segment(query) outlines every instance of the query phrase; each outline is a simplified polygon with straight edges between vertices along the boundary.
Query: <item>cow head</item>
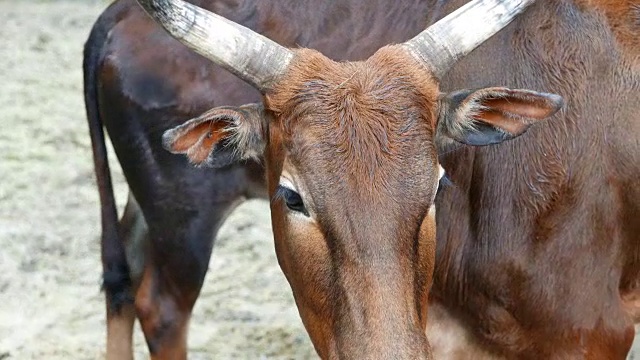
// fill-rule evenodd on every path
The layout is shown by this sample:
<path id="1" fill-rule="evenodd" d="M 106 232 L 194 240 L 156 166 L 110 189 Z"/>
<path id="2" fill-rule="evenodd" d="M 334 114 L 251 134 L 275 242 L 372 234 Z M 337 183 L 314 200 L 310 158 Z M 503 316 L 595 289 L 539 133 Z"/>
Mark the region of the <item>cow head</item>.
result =
<path id="1" fill-rule="evenodd" d="M 251 157 L 265 158 L 275 244 L 279 263 L 291 286 L 304 323 L 319 354 L 324 358 L 375 358 L 413 359 L 429 357 L 429 347 L 424 332 L 427 319 L 427 297 L 433 271 L 435 242 L 435 217 L 434 198 L 442 172 L 438 164 L 438 150 L 452 142 L 479 145 L 495 144 L 523 134 L 530 125 L 555 113 L 561 105 L 560 96 L 502 88 L 462 90 L 447 94 L 439 93 L 439 78 L 458 59 L 508 23 L 522 8 L 506 2 L 473 2 L 406 43 L 384 47 L 362 62 L 335 62 L 310 49 L 289 50 L 220 17 L 177 0 L 140 3 L 175 36 L 260 89 L 264 95 L 263 104 L 216 108 L 164 134 L 164 147 L 175 153 L 186 154 L 194 164 L 218 167 Z M 472 38 L 460 35 L 460 21 L 474 29 Z"/>

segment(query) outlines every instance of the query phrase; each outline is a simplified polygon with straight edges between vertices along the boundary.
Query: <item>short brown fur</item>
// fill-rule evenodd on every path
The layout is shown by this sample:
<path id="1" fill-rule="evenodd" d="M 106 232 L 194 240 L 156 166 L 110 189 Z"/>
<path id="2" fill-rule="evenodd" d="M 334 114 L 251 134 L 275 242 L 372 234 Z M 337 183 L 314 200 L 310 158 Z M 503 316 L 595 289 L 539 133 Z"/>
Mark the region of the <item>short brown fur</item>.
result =
<path id="1" fill-rule="evenodd" d="M 473 334 L 473 343 L 493 355 L 511 359 L 624 359 L 633 342 L 635 304 L 640 276 L 640 226 L 636 216 L 640 211 L 640 159 L 638 109 L 640 90 L 640 73 L 628 57 L 632 44 L 621 47 L 622 33 L 610 24 L 605 11 L 626 11 L 618 19 L 631 19 L 635 11 L 629 2 L 544 1 L 536 3 L 511 25 L 460 62 L 441 82 L 445 89 L 493 85 L 528 88 L 561 94 L 567 106 L 551 120 L 513 141 L 490 148 L 463 147 L 444 154 L 440 159 L 454 185 L 443 189 L 438 197 L 438 244 L 432 301 L 442 304 L 458 323 Z M 466 1 L 446 3 L 447 12 Z"/>
<path id="2" fill-rule="evenodd" d="M 338 149 L 332 167 L 321 171 L 335 173 L 343 169 L 355 169 L 351 179 L 356 182 L 367 178 L 372 184 L 384 186 L 385 180 L 394 175 L 380 169 L 392 167 L 400 161 L 397 156 L 403 152 L 397 147 L 406 147 L 410 143 L 407 138 L 415 135 L 415 130 L 430 138 L 434 136 L 436 121 L 433 111 L 438 97 L 437 83 L 423 65 L 419 63 L 402 48 L 389 46 L 380 50 L 366 62 L 335 63 L 313 50 L 297 50 L 297 59 L 283 77 L 287 81 L 275 87 L 274 92 L 266 95 L 266 105 L 282 122 L 283 129 L 297 145 L 311 143 L 308 147 L 290 146 L 301 152 L 314 151 L 319 147 L 312 143 L 318 138 L 331 149 Z M 363 191 L 384 191 L 384 188 L 362 188 Z M 376 197 L 377 193 L 366 192 L 361 195 Z M 306 129 L 299 132 L 293 129 Z"/>
<path id="3" fill-rule="evenodd" d="M 605 17 L 621 46 L 623 52 L 631 56 L 634 61 L 640 60 L 640 0 L 577 0 L 576 3 L 586 8 L 590 8 L 600 13 Z"/>

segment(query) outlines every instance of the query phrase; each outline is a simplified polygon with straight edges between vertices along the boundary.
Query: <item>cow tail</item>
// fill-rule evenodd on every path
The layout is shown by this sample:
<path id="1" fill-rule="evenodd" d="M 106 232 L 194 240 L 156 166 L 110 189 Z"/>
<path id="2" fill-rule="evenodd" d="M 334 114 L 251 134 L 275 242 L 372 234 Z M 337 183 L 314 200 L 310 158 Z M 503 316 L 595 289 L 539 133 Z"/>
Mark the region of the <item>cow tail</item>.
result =
<path id="1" fill-rule="evenodd" d="M 102 289 L 105 291 L 110 310 L 118 312 L 123 304 L 131 301 L 131 281 L 128 264 L 126 259 L 125 246 L 119 230 L 118 217 L 105 141 L 105 136 L 98 101 L 98 85 L 97 76 L 101 61 L 101 53 L 108 36 L 108 28 L 98 20 L 95 24 L 84 47 L 83 73 L 84 77 L 84 98 L 93 154 L 94 165 L 101 207 L 101 224 L 102 228 L 101 249 L 101 255 L 103 267 L 103 276 Z"/>

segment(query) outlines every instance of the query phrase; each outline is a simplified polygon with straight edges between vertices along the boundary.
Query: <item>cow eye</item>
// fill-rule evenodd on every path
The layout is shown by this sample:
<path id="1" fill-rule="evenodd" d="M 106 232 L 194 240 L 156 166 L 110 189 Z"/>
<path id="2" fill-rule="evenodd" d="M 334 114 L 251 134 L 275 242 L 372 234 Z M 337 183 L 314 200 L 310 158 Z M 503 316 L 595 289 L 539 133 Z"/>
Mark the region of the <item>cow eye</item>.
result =
<path id="1" fill-rule="evenodd" d="M 283 186 L 279 185 L 277 189 L 276 196 L 281 197 L 284 201 L 286 205 L 290 210 L 304 214 L 305 216 L 309 216 L 308 212 L 300 195 L 300 194 L 293 190 Z"/>

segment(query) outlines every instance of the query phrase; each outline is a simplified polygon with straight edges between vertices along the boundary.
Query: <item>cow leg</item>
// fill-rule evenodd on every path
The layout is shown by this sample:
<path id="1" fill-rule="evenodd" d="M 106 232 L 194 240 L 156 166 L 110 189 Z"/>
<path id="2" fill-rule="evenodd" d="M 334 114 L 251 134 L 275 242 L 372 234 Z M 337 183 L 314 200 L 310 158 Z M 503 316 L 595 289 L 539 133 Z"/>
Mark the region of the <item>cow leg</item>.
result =
<path id="1" fill-rule="evenodd" d="M 237 200 L 220 203 L 210 209 L 201 209 L 194 214 L 183 212 L 179 209 L 163 212 L 172 218 L 148 223 L 157 225 L 156 229 L 150 228 L 149 258 L 145 265 L 140 284 L 135 297 L 135 307 L 152 359 L 187 359 L 187 333 L 192 310 L 199 294 L 207 271 L 215 234 L 226 216 L 241 202 Z M 177 229 L 173 224 L 181 224 Z"/>
<path id="2" fill-rule="evenodd" d="M 107 360 L 126 359 L 132 359 L 131 330 L 135 314 L 133 310 L 131 280 L 127 263 L 120 224 L 116 221 L 107 228 L 103 223 L 102 246 L 103 276 L 103 287 L 106 299 L 107 333 L 107 351 L 106 356 Z"/>
<path id="3" fill-rule="evenodd" d="M 126 297 L 132 300 L 135 290 L 140 282 L 144 265 L 144 253 L 148 242 L 146 222 L 137 202 L 130 192 L 124 213 L 119 223 L 119 232 L 124 242 L 126 258 L 129 271 L 129 281 L 131 285 L 127 292 Z M 119 311 L 114 311 L 113 307 L 108 305 L 107 312 L 107 360 L 133 359 L 132 347 L 133 327 L 135 319 L 135 310 L 133 301 L 128 301 L 121 304 Z"/>
<path id="4" fill-rule="evenodd" d="M 133 359 L 132 346 L 133 325 L 135 318 L 135 312 L 133 304 L 126 304 L 116 313 L 107 309 L 107 339 L 106 360 L 115 360 L 122 359 L 124 360 Z"/>
<path id="5" fill-rule="evenodd" d="M 135 305 L 137 313 L 152 359 L 187 359 L 187 336 L 188 324 L 195 297 L 193 293 L 199 290 L 194 288 L 186 289 L 176 284 L 162 272 L 161 266 L 153 264 L 146 265 L 141 284 L 136 296 Z"/>

